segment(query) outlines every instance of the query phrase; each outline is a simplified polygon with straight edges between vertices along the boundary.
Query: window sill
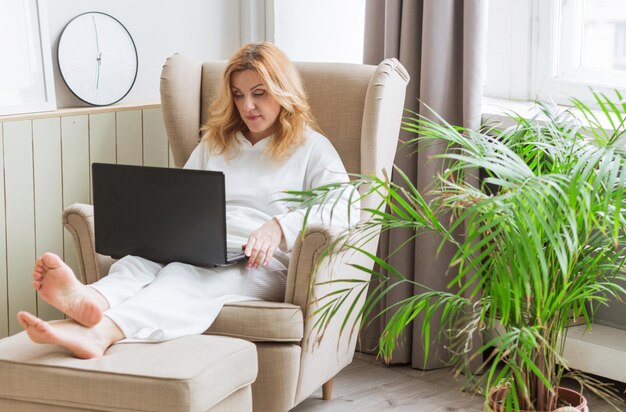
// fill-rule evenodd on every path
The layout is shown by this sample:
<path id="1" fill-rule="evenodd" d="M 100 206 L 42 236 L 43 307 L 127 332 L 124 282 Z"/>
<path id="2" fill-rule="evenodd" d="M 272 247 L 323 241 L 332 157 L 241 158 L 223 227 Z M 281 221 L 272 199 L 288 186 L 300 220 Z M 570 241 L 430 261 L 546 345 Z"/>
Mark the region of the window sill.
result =
<path id="1" fill-rule="evenodd" d="M 537 112 L 536 104 L 532 101 L 517 101 L 483 96 L 482 101 L 482 114 L 481 119 L 483 123 L 495 125 L 499 128 L 505 128 L 515 125 L 515 121 L 511 119 L 511 115 L 518 115 L 526 119 L 536 118 L 540 120 L 544 117 Z M 603 128 L 608 131 L 614 130 L 614 127 L 606 116 L 601 110 L 597 109 L 592 111 Z M 561 110 L 567 110 L 572 107 L 563 105 L 555 105 Z M 582 115 L 577 118 L 584 124 L 589 124 Z M 618 120 L 614 115 L 613 120 L 615 124 L 619 124 L 623 119 Z M 573 115 L 580 114 L 578 111 L 574 111 Z"/>
<path id="2" fill-rule="evenodd" d="M 511 117 L 512 113 L 528 119 L 534 117 L 534 103 L 530 101 L 517 101 L 484 96 L 482 98 L 482 117 L 481 119 L 483 123 L 496 123 L 502 125 L 499 127 L 509 127 L 515 124 Z"/>

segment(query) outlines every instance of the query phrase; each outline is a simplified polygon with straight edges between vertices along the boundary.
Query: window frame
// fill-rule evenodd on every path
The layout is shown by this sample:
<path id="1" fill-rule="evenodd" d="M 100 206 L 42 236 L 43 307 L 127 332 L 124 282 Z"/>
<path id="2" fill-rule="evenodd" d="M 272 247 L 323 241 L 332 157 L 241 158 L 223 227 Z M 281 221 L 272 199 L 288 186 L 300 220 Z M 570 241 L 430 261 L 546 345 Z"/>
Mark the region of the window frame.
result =
<path id="1" fill-rule="evenodd" d="M 27 113 L 51 111 L 57 110 L 52 58 L 48 25 L 47 0 L 26 0 L 21 5 L 24 14 L 30 18 L 17 22 L 22 30 L 27 33 L 29 39 L 27 52 L 30 57 L 24 66 L 14 63 L 20 71 L 31 74 L 30 79 L 32 85 L 30 89 L 39 94 L 39 98 L 26 102 L 17 99 L 13 100 L 7 99 L 6 103 L 0 103 L 0 116 Z M 16 85 L 4 88 L 5 91 L 19 93 L 30 88 Z M 2 56 L 9 61 L 11 56 Z"/>
<path id="2" fill-rule="evenodd" d="M 504 38 L 508 41 L 490 40 L 488 53 L 492 56 L 504 55 L 505 59 L 502 65 L 489 66 L 484 90 L 485 95 L 497 98 L 515 100 L 550 100 L 560 104 L 571 104 L 572 96 L 587 102 L 592 102 L 591 90 L 613 96 L 617 88 L 626 97 L 626 71 L 598 70 L 581 67 L 581 60 L 584 0 L 524 0 L 490 0 L 490 23 L 495 23 L 496 32 L 491 31 L 489 38 Z M 507 60 L 507 55 L 514 57 Z"/>

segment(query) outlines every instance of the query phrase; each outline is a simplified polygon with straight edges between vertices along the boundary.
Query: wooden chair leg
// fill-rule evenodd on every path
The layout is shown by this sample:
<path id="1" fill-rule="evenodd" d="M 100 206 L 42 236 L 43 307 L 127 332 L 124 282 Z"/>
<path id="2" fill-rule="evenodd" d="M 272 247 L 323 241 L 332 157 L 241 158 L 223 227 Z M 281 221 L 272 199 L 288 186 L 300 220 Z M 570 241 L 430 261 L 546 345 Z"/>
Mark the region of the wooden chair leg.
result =
<path id="1" fill-rule="evenodd" d="M 332 400 L 332 396 L 333 378 L 330 379 L 330 380 L 323 384 L 322 389 L 323 400 Z"/>

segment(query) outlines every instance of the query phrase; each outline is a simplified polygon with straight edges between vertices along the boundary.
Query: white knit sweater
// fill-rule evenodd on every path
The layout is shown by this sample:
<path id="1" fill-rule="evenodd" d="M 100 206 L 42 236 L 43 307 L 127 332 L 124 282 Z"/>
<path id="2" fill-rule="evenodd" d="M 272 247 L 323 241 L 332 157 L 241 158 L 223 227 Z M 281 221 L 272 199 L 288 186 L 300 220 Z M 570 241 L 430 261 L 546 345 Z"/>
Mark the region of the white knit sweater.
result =
<path id="1" fill-rule="evenodd" d="M 295 203 L 279 200 L 287 197 L 284 190 L 305 190 L 331 183 L 348 181 L 348 176 L 338 153 L 326 137 L 308 128 L 305 143 L 294 151 L 289 158 L 281 162 L 273 160 L 266 149 L 272 138 L 268 137 L 253 145 L 239 132 L 236 137 L 240 144 L 238 152 L 230 158 L 224 155 L 211 155 L 205 143 L 200 143 L 194 150 L 184 168 L 221 171 L 225 174 L 228 245 L 232 247 L 238 247 L 246 242 L 250 233 L 272 218 L 277 218 L 283 231 L 284 241 L 281 245 L 282 253 L 278 252 L 275 256 L 280 260 L 288 259 L 288 254 L 301 231 L 306 209 L 294 209 Z M 307 224 L 324 224 L 342 228 L 348 226 L 348 192 L 334 206 L 330 204 L 322 209 L 316 209 L 307 217 Z M 356 223 L 358 216 L 357 206 L 353 205 L 349 215 L 351 223 Z M 332 221 L 330 211 L 333 206 Z"/>

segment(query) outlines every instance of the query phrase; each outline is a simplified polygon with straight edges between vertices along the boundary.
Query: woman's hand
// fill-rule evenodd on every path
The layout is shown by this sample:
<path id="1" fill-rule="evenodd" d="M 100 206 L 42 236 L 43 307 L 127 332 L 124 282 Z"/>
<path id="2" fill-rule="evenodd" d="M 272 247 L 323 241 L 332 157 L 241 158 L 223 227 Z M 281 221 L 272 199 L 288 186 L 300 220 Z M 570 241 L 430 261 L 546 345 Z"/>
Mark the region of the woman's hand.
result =
<path id="1" fill-rule="evenodd" d="M 247 244 L 244 247 L 244 252 L 248 259 L 247 268 L 258 268 L 260 264 L 267 267 L 276 249 L 279 245 L 283 236 L 282 228 L 276 219 L 271 219 L 249 235 Z"/>

